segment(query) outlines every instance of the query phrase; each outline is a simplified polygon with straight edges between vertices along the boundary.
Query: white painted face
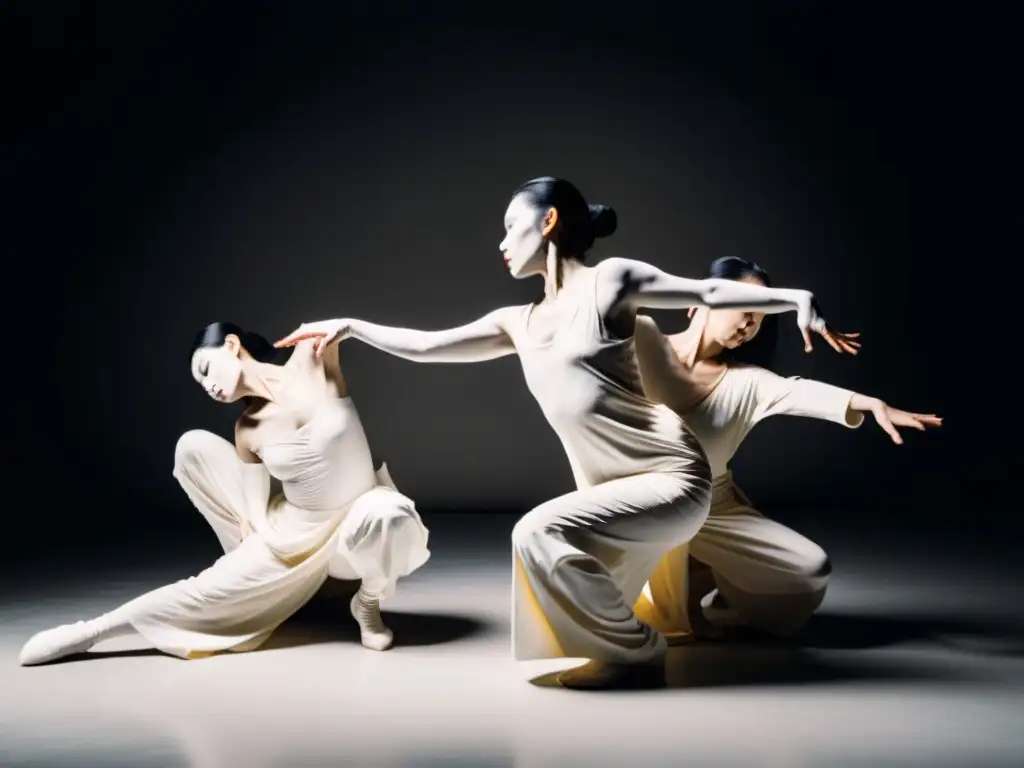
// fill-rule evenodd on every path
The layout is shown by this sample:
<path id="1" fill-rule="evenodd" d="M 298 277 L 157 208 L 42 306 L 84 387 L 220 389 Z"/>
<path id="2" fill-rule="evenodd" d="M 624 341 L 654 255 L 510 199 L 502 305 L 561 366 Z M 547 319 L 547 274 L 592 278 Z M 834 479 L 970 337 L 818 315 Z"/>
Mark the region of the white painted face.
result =
<path id="1" fill-rule="evenodd" d="M 242 396 L 239 392 L 243 374 L 242 366 L 239 354 L 241 348 L 235 336 L 230 336 L 221 347 L 206 347 L 198 349 L 193 355 L 191 362 L 192 375 L 196 382 L 200 384 L 210 397 L 219 402 L 226 403 L 234 402 Z"/>
<path id="2" fill-rule="evenodd" d="M 545 239 L 543 233 L 544 210 L 532 204 L 524 194 L 518 194 L 510 203 L 505 213 L 504 222 L 506 233 L 499 246 L 511 275 L 518 279 L 543 272 L 546 265 Z"/>
<path id="3" fill-rule="evenodd" d="M 713 340 L 726 349 L 734 349 L 752 340 L 759 331 L 764 318 L 764 313 L 731 309 L 706 310 L 706 336 Z M 738 281 L 757 285 L 763 285 L 762 281 L 756 277 L 751 276 L 742 278 Z"/>

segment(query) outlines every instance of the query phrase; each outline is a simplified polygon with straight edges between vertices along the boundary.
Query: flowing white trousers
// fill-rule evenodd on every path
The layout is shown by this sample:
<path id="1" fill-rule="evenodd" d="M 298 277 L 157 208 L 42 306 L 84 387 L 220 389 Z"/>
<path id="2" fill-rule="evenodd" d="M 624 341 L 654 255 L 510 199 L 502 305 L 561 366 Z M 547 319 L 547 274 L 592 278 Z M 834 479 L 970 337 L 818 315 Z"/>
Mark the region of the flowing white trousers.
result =
<path id="1" fill-rule="evenodd" d="M 251 528 L 252 520 L 267 508 L 265 468 L 240 461 L 231 443 L 209 432 L 194 429 L 181 437 L 176 450 L 174 474 L 190 499 L 212 527 L 226 553 L 200 574 L 154 590 L 131 601 L 114 612 L 157 648 L 175 656 L 193 658 L 224 650 L 243 651 L 255 649 L 313 596 L 329 575 L 341 579 L 361 579 L 364 590 L 383 599 L 392 596 L 397 580 L 414 572 L 429 558 L 428 534 L 411 500 L 396 490 L 384 466 L 378 473 L 379 485 L 355 498 L 337 528 L 317 550 L 297 562 L 287 562 L 274 553 Z"/>
<path id="2" fill-rule="evenodd" d="M 693 631 L 691 619 L 700 608 L 700 602 L 710 603 L 709 593 L 716 588 L 735 618 L 729 623 L 746 624 L 778 635 L 791 635 L 800 629 L 820 605 L 827 589 L 831 566 L 825 551 L 808 538 L 758 512 L 734 483 L 731 472 L 715 479 L 710 515 L 693 540 L 667 553 L 652 573 L 633 609 L 643 620 L 670 636 L 685 636 Z M 697 578 L 691 581 L 691 558 L 707 567 L 713 580 Z M 707 619 L 715 623 L 716 613 L 707 607 Z"/>

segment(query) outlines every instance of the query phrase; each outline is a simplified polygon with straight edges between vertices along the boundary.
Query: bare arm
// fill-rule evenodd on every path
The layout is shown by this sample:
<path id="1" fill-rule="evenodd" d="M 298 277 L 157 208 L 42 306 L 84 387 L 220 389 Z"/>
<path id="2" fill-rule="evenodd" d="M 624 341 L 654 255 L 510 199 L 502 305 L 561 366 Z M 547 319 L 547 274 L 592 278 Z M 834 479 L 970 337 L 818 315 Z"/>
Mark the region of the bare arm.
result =
<path id="1" fill-rule="evenodd" d="M 234 445 L 238 456 L 243 463 L 250 465 L 258 465 L 262 463 L 260 457 L 252 450 L 250 438 L 251 438 L 251 429 L 244 424 L 245 416 L 243 415 L 235 422 L 234 439 Z"/>
<path id="2" fill-rule="evenodd" d="M 354 338 L 387 353 L 416 362 L 449 363 L 466 363 L 487 361 L 515 353 L 515 347 L 506 330 L 505 321 L 509 308 L 503 308 L 492 312 L 469 324 L 445 330 L 427 331 L 385 326 L 354 319 L 342 319 L 305 324 L 289 336 L 277 342 L 276 346 L 288 346 L 306 338 L 319 338 L 317 353 L 322 354 L 324 346 L 343 338 Z"/>
<path id="3" fill-rule="evenodd" d="M 597 298 L 599 310 L 614 324 L 627 313 L 633 317 L 640 306 L 655 309 L 679 309 L 702 306 L 712 309 L 738 309 L 773 314 L 794 310 L 797 314 L 796 320 L 804 340 L 805 351 L 811 352 L 810 330 L 819 333 L 838 352 L 856 353 L 859 343 L 851 340 L 860 334 L 841 334 L 829 327 L 822 316 L 814 296 L 807 290 L 774 288 L 731 280 L 717 279 L 693 279 L 674 276 L 644 262 L 613 257 L 601 263 Z"/>
<path id="4" fill-rule="evenodd" d="M 245 424 L 244 415 L 235 422 L 234 444 L 238 455 L 242 462 L 241 473 L 243 508 L 238 510 L 238 522 L 240 535 L 243 539 L 254 533 L 259 523 L 265 516 L 270 493 L 271 477 L 265 465 L 255 452 L 252 445 L 253 429 Z"/>
<path id="5" fill-rule="evenodd" d="M 611 258 L 601 262 L 603 305 L 612 311 L 621 306 L 628 306 L 634 311 L 641 307 L 656 309 L 683 309 L 695 306 L 703 306 L 716 309 L 741 309 L 769 313 L 777 313 L 800 310 L 802 306 L 809 303 L 812 294 L 803 290 L 772 288 L 724 279 L 693 279 L 674 276 L 644 262 L 629 259 Z"/>

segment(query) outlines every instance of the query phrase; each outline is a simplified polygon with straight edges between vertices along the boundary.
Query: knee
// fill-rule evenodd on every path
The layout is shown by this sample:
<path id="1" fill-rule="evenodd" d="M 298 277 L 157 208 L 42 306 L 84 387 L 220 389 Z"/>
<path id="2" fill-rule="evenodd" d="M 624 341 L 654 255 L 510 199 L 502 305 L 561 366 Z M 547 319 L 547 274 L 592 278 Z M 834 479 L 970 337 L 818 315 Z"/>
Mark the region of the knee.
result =
<path id="1" fill-rule="evenodd" d="M 828 554 L 818 545 L 808 541 L 799 553 L 797 567 L 799 574 L 809 580 L 820 583 L 827 581 L 832 571 L 832 565 Z"/>
<path id="2" fill-rule="evenodd" d="M 198 460 L 214 451 L 221 449 L 224 439 L 208 431 L 195 429 L 186 432 L 180 436 L 176 444 L 174 462 L 176 472 L 194 465 Z"/>
<path id="3" fill-rule="evenodd" d="M 548 529 L 542 520 L 543 515 L 540 506 L 525 515 L 514 526 L 511 537 L 514 551 L 518 553 L 522 553 L 534 550 L 538 546 L 538 542 L 549 535 Z"/>
<path id="4" fill-rule="evenodd" d="M 419 518 L 412 500 L 394 491 L 375 488 L 359 501 L 367 505 L 362 528 L 365 533 L 396 535 L 419 528 Z"/>
<path id="5" fill-rule="evenodd" d="M 400 498 L 396 500 L 389 500 L 389 503 L 381 505 L 374 511 L 373 517 L 379 526 L 388 530 L 401 530 L 412 526 L 415 522 L 415 510 L 411 501 Z"/>

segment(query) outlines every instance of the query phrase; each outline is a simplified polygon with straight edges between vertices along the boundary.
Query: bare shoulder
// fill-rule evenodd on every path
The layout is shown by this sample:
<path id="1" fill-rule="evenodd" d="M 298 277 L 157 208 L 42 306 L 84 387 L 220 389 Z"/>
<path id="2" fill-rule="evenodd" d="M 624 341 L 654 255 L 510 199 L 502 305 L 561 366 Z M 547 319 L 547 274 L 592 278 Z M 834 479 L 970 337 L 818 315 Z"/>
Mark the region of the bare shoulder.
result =
<path id="1" fill-rule="evenodd" d="M 523 305 L 507 305 L 491 311 L 483 317 L 500 326 L 504 326 L 514 316 L 523 310 Z"/>
<path id="2" fill-rule="evenodd" d="M 597 272 L 599 282 L 623 285 L 648 279 L 654 271 L 654 267 L 642 261 L 621 257 L 610 257 L 600 262 L 593 267 Z"/>
<path id="3" fill-rule="evenodd" d="M 636 323 L 637 333 L 644 332 L 648 334 L 655 334 L 662 335 L 661 329 L 653 318 L 648 315 L 637 314 L 636 319 Z"/>
<path id="4" fill-rule="evenodd" d="M 480 318 L 477 322 L 484 326 L 489 326 L 495 331 L 508 335 L 514 319 L 520 315 L 525 309 L 527 305 L 508 305 L 491 311 Z"/>
<path id="5" fill-rule="evenodd" d="M 616 314 L 638 286 L 651 279 L 653 268 L 643 262 L 620 257 L 610 257 L 593 266 L 595 273 L 595 295 L 599 308 L 604 312 Z"/>
<path id="6" fill-rule="evenodd" d="M 295 344 L 292 348 L 291 356 L 289 358 L 287 364 L 299 364 L 305 366 L 315 366 L 317 362 L 314 352 L 316 341 L 313 339 L 303 339 Z"/>

